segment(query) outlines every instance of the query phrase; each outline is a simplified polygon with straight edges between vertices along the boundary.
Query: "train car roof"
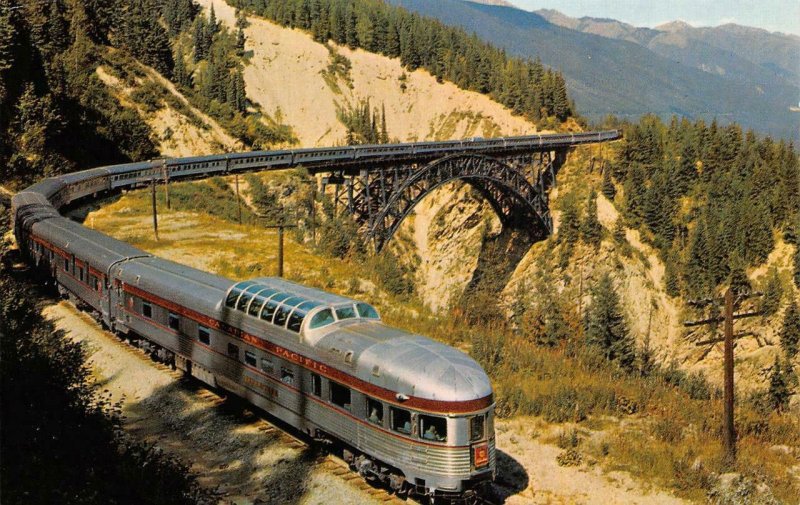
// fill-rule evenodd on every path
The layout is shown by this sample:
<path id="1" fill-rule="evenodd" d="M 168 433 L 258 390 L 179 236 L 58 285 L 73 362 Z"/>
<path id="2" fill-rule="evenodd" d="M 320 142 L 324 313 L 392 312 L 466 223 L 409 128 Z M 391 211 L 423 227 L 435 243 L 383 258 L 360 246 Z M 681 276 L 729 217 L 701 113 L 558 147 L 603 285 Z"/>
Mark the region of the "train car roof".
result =
<path id="1" fill-rule="evenodd" d="M 388 326 L 378 321 L 357 320 L 351 323 L 336 326 L 316 342 L 315 347 L 321 353 L 353 367 L 357 377 L 377 386 L 393 390 L 399 393 L 420 398 L 443 401 L 466 401 L 482 399 L 492 394 L 492 388 L 487 375 L 478 363 L 466 354 L 454 348 L 428 338 Z"/>
<path id="2" fill-rule="evenodd" d="M 141 289 L 175 303 L 192 308 L 206 314 L 217 314 L 222 296 L 229 288 L 233 282 L 229 279 L 210 273 L 157 257 L 137 258 L 119 265 L 113 269 L 114 275 L 127 284 Z"/>
<path id="3" fill-rule="evenodd" d="M 101 167 L 82 171 L 69 173 L 58 177 L 60 179 L 66 184 L 71 184 L 96 177 L 101 176 L 105 176 L 109 174 L 108 169 Z"/>
<path id="4" fill-rule="evenodd" d="M 213 162 L 220 161 L 224 162 L 227 155 L 223 154 L 219 154 L 217 155 L 210 155 L 198 156 L 175 158 L 170 159 L 166 160 L 166 164 L 170 166 L 187 164 L 203 162 Z"/>
<path id="5" fill-rule="evenodd" d="M 152 167 L 156 164 L 151 161 L 146 161 L 142 162 L 137 162 L 118 165 L 114 165 L 103 168 L 107 169 L 110 175 L 115 175 L 148 168 Z"/>
<path id="6" fill-rule="evenodd" d="M 59 216 L 36 224 L 33 229 L 35 234 L 48 242 L 81 260 L 87 261 L 105 273 L 115 263 L 134 257 L 146 255 L 147 253 L 130 245 L 83 226 L 68 219 Z"/>
<path id="7" fill-rule="evenodd" d="M 23 191 L 17 194 L 15 197 L 26 193 L 38 193 L 48 198 L 52 197 L 58 191 L 66 186 L 65 182 L 59 178 L 55 177 L 48 177 L 30 186 Z"/>
<path id="8" fill-rule="evenodd" d="M 285 149 L 281 150 L 263 151 L 265 150 L 257 151 L 243 152 L 235 153 L 231 153 L 226 155 L 232 159 L 245 158 L 251 157 L 266 156 L 279 156 L 283 155 L 292 154 L 294 151 Z"/>
<path id="9" fill-rule="evenodd" d="M 341 296 L 318 289 L 306 286 L 278 277 L 262 277 L 238 282 L 229 288 L 229 292 L 235 289 L 244 290 L 256 286 L 263 288 L 267 288 L 282 292 L 324 305 L 337 305 L 358 303 L 358 301 L 353 299 Z"/>
<path id="10" fill-rule="evenodd" d="M 15 225 L 23 229 L 28 229 L 37 223 L 48 219 L 61 217 L 58 212 L 44 195 L 38 192 L 24 191 L 13 196 L 11 200 L 12 211 Z"/>

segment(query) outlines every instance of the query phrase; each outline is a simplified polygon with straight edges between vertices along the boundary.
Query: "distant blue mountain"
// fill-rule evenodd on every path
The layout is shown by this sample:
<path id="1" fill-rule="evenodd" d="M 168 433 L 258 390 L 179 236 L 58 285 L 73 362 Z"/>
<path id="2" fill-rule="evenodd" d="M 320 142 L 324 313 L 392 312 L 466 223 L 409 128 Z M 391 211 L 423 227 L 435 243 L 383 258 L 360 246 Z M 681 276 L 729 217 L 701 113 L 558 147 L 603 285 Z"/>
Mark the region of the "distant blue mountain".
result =
<path id="1" fill-rule="evenodd" d="M 471 32 L 517 56 L 538 57 L 546 64 L 563 72 L 579 112 L 594 120 L 610 113 L 626 118 L 634 118 L 650 112 L 665 116 L 675 114 L 710 120 L 715 117 L 722 122 L 736 121 L 747 127 L 776 136 L 800 140 L 800 113 L 789 111 L 800 102 L 800 85 L 791 71 L 791 55 L 761 65 L 740 56 L 733 49 L 740 41 L 734 37 L 723 47 L 708 44 L 713 35 L 686 37 L 670 42 L 677 30 L 656 30 L 633 27 L 620 23 L 599 34 L 581 31 L 580 21 L 584 21 L 583 30 L 588 25 L 619 23 L 612 20 L 576 20 L 562 15 L 558 20 L 551 10 L 541 12 L 560 24 L 573 25 L 575 29 L 555 24 L 542 15 L 510 7 L 480 4 L 459 0 L 388 0 L 389 2 Z M 753 35 L 764 30 L 748 29 L 748 37 Z M 759 49 L 762 53 L 769 54 L 768 49 Z"/>

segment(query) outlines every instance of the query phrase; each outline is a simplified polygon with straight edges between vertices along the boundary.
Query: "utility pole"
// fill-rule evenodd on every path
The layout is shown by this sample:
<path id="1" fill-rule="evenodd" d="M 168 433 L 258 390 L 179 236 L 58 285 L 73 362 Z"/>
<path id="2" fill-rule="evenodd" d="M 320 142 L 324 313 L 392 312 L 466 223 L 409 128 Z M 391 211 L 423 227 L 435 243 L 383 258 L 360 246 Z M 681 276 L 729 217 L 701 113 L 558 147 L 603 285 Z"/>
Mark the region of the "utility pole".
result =
<path id="1" fill-rule="evenodd" d="M 582 307 L 583 303 L 583 284 L 584 280 L 583 271 L 583 265 L 581 262 L 580 269 L 580 281 L 579 285 L 578 308 L 578 320 L 583 321 Z"/>
<path id="2" fill-rule="evenodd" d="M 155 177 L 151 181 L 151 195 L 152 205 L 153 223 L 155 238 L 157 242 L 159 240 L 158 229 L 157 207 L 156 198 L 156 182 Z"/>
<path id="3" fill-rule="evenodd" d="M 170 210 L 171 206 L 169 190 L 169 181 L 168 170 L 166 164 L 164 164 L 163 169 L 163 175 L 165 187 L 166 205 L 168 210 Z"/>
<path id="4" fill-rule="evenodd" d="M 284 277 L 284 230 L 287 228 L 297 228 L 297 224 L 289 224 L 282 222 L 277 224 L 264 226 L 268 229 L 276 229 L 278 230 L 277 273 L 277 277 Z"/>
<path id="5" fill-rule="evenodd" d="M 242 214 L 240 194 L 239 187 L 239 178 L 238 171 L 235 175 L 235 186 L 237 206 L 238 219 L 238 223 L 242 225 Z"/>
<path id="6" fill-rule="evenodd" d="M 312 242 L 316 247 L 316 212 L 317 190 L 317 180 L 315 176 L 312 180 L 302 180 L 301 182 L 311 185 L 311 195 L 310 218 L 310 227 L 312 235 Z M 324 196 L 324 189 L 323 194 Z"/>
<path id="7" fill-rule="evenodd" d="M 736 457 L 736 437 L 734 421 L 734 361 L 733 338 L 733 322 L 734 300 L 732 288 L 728 288 L 725 294 L 724 301 L 725 305 L 724 314 L 724 413 L 724 428 L 723 432 L 725 452 L 729 464 L 734 462 Z"/>
<path id="8" fill-rule="evenodd" d="M 734 379 L 734 338 L 740 338 L 749 334 L 735 335 L 733 331 L 734 320 L 747 318 L 761 315 L 761 311 L 753 311 L 742 313 L 734 313 L 734 307 L 746 299 L 762 295 L 759 293 L 753 293 L 734 297 L 733 289 L 729 287 L 726 291 L 723 299 L 724 307 L 723 315 L 694 321 L 685 321 L 684 326 L 689 327 L 724 323 L 724 336 L 720 338 L 714 338 L 695 344 L 699 346 L 709 344 L 713 345 L 721 341 L 724 342 L 724 390 L 723 443 L 725 452 L 726 464 L 731 465 L 736 461 L 736 435 L 734 417 L 735 398 Z M 719 299 L 692 300 L 688 304 L 699 307 L 713 306 L 720 301 Z"/>
<path id="9" fill-rule="evenodd" d="M 284 230 L 287 228 L 297 228 L 297 224 L 288 224 L 285 219 L 285 217 L 281 217 L 280 221 L 275 224 L 268 224 L 263 227 L 267 229 L 278 229 L 277 266 L 277 277 L 284 277 Z M 262 219 L 267 219 L 267 216 L 256 214 L 256 217 Z"/>

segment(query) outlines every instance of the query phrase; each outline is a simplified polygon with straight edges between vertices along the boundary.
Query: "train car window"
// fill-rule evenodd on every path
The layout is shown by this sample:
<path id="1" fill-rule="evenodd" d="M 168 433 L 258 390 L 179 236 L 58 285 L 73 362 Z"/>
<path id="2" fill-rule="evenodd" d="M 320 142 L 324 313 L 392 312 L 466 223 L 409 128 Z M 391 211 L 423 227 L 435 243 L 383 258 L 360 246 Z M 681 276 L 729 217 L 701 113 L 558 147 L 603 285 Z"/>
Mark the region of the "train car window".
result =
<path id="1" fill-rule="evenodd" d="M 248 313 L 249 315 L 257 317 L 266 300 L 263 296 L 258 295 L 254 297 L 248 308 Z"/>
<path id="2" fill-rule="evenodd" d="M 393 430 L 402 433 L 409 435 L 412 433 L 412 429 L 411 416 L 410 412 L 403 409 L 394 408 L 390 408 L 391 414 L 391 426 Z"/>
<path id="3" fill-rule="evenodd" d="M 281 370 L 281 381 L 286 384 L 289 385 L 294 385 L 294 376 L 293 372 L 282 367 Z"/>
<path id="4" fill-rule="evenodd" d="M 148 302 L 142 302 L 142 315 L 147 318 L 152 318 L 153 313 L 152 309 L 152 305 Z"/>
<path id="5" fill-rule="evenodd" d="M 331 381 L 329 386 L 330 392 L 330 399 L 331 403 L 347 410 L 350 410 L 351 404 L 351 392 L 349 388 Z"/>
<path id="6" fill-rule="evenodd" d="M 301 298 L 297 297 L 293 297 L 285 300 L 281 307 L 277 311 L 273 320 L 273 324 L 280 326 L 284 326 L 286 324 L 288 317 L 291 312 L 293 308 L 305 301 Z"/>
<path id="7" fill-rule="evenodd" d="M 168 317 L 168 326 L 173 330 L 178 331 L 180 328 L 180 317 L 176 314 L 172 312 L 169 312 Z"/>
<path id="8" fill-rule="evenodd" d="M 355 318 L 356 314 L 355 310 L 353 306 L 347 306 L 345 307 L 341 307 L 336 309 L 336 314 L 338 319 L 340 320 L 344 319 Z"/>
<path id="9" fill-rule="evenodd" d="M 279 304 L 279 302 L 270 299 L 267 303 L 261 314 L 261 319 L 268 321 L 271 321 L 275 312 L 275 311 Z"/>
<path id="10" fill-rule="evenodd" d="M 297 306 L 290 316 L 287 324 L 287 328 L 292 331 L 299 333 L 303 322 L 309 310 L 310 310 L 320 305 L 316 302 L 306 301 Z"/>
<path id="11" fill-rule="evenodd" d="M 367 417 L 368 421 L 378 425 L 383 425 L 383 404 L 378 401 L 371 398 L 367 398 Z"/>
<path id="12" fill-rule="evenodd" d="M 356 306 L 358 311 L 359 317 L 363 318 L 372 319 L 379 319 L 379 316 L 375 308 L 368 304 L 364 303 L 357 303 Z"/>
<path id="13" fill-rule="evenodd" d="M 306 313 L 301 311 L 297 308 L 291 315 L 287 324 L 287 328 L 291 331 L 299 333 L 303 321 L 305 317 Z"/>
<path id="14" fill-rule="evenodd" d="M 273 362 L 269 359 L 265 358 L 261 358 L 261 370 L 266 373 L 269 374 L 273 374 L 274 372 L 274 367 Z"/>
<path id="15" fill-rule="evenodd" d="M 230 308 L 234 308 L 236 304 L 236 301 L 241 293 L 241 290 L 237 288 L 233 288 L 229 293 L 226 299 L 226 306 Z"/>
<path id="16" fill-rule="evenodd" d="M 485 415 L 479 415 L 474 417 L 470 421 L 470 441 L 474 442 L 480 440 L 484 438 L 485 426 Z"/>
<path id="17" fill-rule="evenodd" d="M 79 281 L 84 282 L 84 272 L 83 267 L 77 267 L 77 274 Z"/>
<path id="18" fill-rule="evenodd" d="M 324 309 L 319 312 L 313 316 L 308 326 L 309 329 L 315 329 L 323 327 L 335 322 L 332 309 Z"/>
<path id="19" fill-rule="evenodd" d="M 423 439 L 439 442 L 444 442 L 447 438 L 447 423 L 446 419 L 441 417 L 421 415 L 420 418 L 420 431 Z"/>
<path id="20" fill-rule="evenodd" d="M 312 380 L 312 392 L 316 397 L 321 397 L 322 393 L 322 384 L 321 377 L 318 375 L 313 373 L 311 374 Z"/>
<path id="21" fill-rule="evenodd" d="M 228 343 L 227 348 L 227 355 L 232 358 L 238 359 L 239 357 L 239 349 L 237 345 L 230 343 Z"/>
<path id="22" fill-rule="evenodd" d="M 210 331 L 208 327 L 202 326 L 198 326 L 198 338 L 201 343 L 208 345 L 210 344 Z"/>
<path id="23" fill-rule="evenodd" d="M 276 313 L 275 317 L 273 321 L 273 324 L 280 326 L 284 325 L 292 308 L 284 305 L 280 307 Z"/>
<path id="24" fill-rule="evenodd" d="M 257 359 L 255 354 L 249 351 L 245 351 L 245 362 L 249 365 L 255 367 L 257 364 Z"/>
<path id="25" fill-rule="evenodd" d="M 252 299 L 253 295 L 246 292 L 240 296 L 236 308 L 239 310 L 244 310 L 246 307 L 248 302 Z"/>
<path id="26" fill-rule="evenodd" d="M 64 261 L 64 270 L 68 272 L 69 270 L 69 260 L 65 258 Z"/>

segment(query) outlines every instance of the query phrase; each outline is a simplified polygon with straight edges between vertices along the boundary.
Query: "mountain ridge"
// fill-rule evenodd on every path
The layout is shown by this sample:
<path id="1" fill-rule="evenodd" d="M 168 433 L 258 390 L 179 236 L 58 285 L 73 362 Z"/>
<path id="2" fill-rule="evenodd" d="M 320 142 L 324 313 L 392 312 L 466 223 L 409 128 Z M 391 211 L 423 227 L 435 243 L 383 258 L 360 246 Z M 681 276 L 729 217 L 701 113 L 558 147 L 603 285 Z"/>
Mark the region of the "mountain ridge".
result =
<path id="1" fill-rule="evenodd" d="M 800 95 L 800 86 L 787 80 L 792 74 L 783 70 L 788 64 L 775 62 L 762 70 L 743 58 L 728 54 L 725 65 L 711 65 L 725 50 L 709 45 L 704 38 L 690 40 L 694 59 L 685 64 L 675 60 L 683 54 L 675 44 L 659 43 L 659 54 L 644 43 L 664 33 L 649 29 L 641 32 L 634 41 L 608 37 L 560 26 L 539 13 L 498 6 L 485 5 L 454 0 L 388 0 L 393 4 L 465 29 L 517 56 L 541 59 L 543 63 L 563 72 L 579 112 L 593 120 L 599 120 L 610 113 L 629 120 L 650 112 L 665 117 L 675 114 L 708 121 L 715 118 L 724 123 L 734 122 L 775 136 L 800 139 L 796 115 L 789 110 Z M 736 38 L 728 37 L 730 46 L 742 45 Z M 769 72 L 773 78 L 760 79 Z M 771 52 L 765 47 L 759 54 Z"/>

